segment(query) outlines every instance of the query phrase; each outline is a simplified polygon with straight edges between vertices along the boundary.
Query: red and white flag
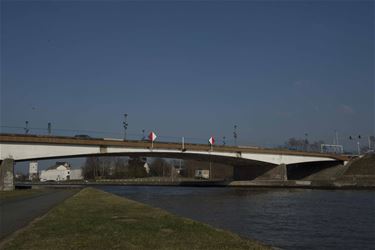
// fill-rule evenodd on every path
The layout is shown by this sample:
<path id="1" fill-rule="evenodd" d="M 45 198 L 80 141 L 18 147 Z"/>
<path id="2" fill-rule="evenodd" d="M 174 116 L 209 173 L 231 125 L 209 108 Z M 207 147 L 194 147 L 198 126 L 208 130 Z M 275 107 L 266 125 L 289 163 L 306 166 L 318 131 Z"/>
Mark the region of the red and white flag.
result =
<path id="1" fill-rule="evenodd" d="M 210 144 L 211 145 L 212 145 L 216 142 L 215 141 L 214 137 L 210 137 L 208 141 Z"/>
<path id="2" fill-rule="evenodd" d="M 154 140 L 158 137 L 157 136 L 154 132 L 150 132 L 149 137 L 148 135 L 149 140 L 153 142 L 154 141 L 156 141 Z"/>

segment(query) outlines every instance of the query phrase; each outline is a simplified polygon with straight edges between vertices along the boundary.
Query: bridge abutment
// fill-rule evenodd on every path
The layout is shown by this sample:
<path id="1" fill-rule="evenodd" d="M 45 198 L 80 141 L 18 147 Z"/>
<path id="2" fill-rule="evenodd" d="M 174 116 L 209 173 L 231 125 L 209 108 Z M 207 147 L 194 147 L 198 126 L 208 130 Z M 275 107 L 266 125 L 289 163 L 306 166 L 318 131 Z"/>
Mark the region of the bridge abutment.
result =
<path id="1" fill-rule="evenodd" d="M 289 180 L 333 180 L 341 174 L 346 168 L 344 167 L 342 162 L 334 161 L 328 161 L 326 162 L 313 162 L 307 163 L 291 164 L 287 166 L 287 174 Z"/>
<path id="2" fill-rule="evenodd" d="M 12 159 L 7 158 L 2 161 L 0 167 L 0 191 L 11 191 L 15 189 L 14 184 L 14 160 Z"/>

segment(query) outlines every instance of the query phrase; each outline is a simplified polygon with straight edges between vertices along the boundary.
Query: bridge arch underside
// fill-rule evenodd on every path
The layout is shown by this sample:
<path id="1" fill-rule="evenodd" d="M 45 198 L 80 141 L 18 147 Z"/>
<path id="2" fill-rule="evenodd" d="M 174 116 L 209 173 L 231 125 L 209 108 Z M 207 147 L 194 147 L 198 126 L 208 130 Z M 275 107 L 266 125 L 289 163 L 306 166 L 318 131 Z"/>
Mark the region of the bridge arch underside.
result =
<path id="1" fill-rule="evenodd" d="M 132 153 L 124 152 L 122 153 L 102 153 L 86 154 L 82 154 L 51 156 L 43 157 L 45 156 L 37 157 L 33 157 L 25 159 L 15 159 L 15 162 L 21 162 L 37 160 L 61 159 L 68 158 L 98 157 L 119 156 L 124 156 L 134 158 L 143 157 L 164 158 L 177 159 L 192 160 L 209 162 L 218 163 L 235 166 L 251 167 L 256 166 L 262 167 L 271 166 L 277 166 L 277 164 L 270 163 L 256 160 L 234 157 L 214 155 L 205 154 L 189 153 L 176 153 L 154 152 L 140 152 Z"/>
<path id="2" fill-rule="evenodd" d="M 237 157 L 224 156 L 205 154 L 190 153 L 160 152 L 137 152 L 135 153 L 124 152 L 120 153 L 101 153 L 72 155 L 64 155 L 44 157 L 37 157 L 19 160 L 14 160 L 17 162 L 36 160 L 58 159 L 67 158 L 78 158 L 94 156 L 98 157 L 119 156 L 125 156 L 134 158 L 141 157 L 155 157 L 177 159 L 192 160 L 224 164 L 233 166 L 233 180 L 279 180 L 283 181 L 288 180 L 296 180 L 303 179 L 311 175 L 316 174 L 325 169 L 335 167 L 343 163 L 340 161 L 328 161 L 308 162 L 284 165 L 286 164 L 278 164 Z"/>

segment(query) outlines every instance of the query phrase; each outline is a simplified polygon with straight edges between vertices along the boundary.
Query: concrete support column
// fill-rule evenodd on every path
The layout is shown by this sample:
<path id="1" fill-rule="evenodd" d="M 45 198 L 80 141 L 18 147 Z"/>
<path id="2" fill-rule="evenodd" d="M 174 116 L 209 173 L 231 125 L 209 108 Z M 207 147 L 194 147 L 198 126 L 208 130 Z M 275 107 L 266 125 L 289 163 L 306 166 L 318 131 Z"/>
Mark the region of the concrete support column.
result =
<path id="1" fill-rule="evenodd" d="M 280 172 L 281 180 L 286 181 L 288 180 L 287 173 L 287 168 L 285 164 L 281 164 L 280 166 L 279 164 Z"/>
<path id="2" fill-rule="evenodd" d="M 0 169 L 0 191 L 10 191 L 15 189 L 14 184 L 14 161 L 15 160 L 7 158 L 9 159 L 5 159 L 1 162 Z"/>

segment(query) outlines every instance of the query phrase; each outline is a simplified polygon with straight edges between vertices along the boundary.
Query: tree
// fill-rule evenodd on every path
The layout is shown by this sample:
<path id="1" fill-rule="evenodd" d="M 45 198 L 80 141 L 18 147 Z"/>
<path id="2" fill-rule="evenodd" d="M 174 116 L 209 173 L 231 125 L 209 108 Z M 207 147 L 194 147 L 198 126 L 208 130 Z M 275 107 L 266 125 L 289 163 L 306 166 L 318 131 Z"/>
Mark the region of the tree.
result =
<path id="1" fill-rule="evenodd" d="M 111 175 L 111 169 L 113 168 L 114 162 L 114 158 L 112 157 L 87 157 L 85 162 L 82 168 L 83 175 L 85 179 L 109 178 Z"/>
<path id="2" fill-rule="evenodd" d="M 310 142 L 306 139 L 302 139 L 290 138 L 286 143 L 285 141 L 284 147 L 290 150 L 299 150 L 301 151 L 306 150 L 315 152 L 319 152 L 321 144 L 324 144 L 324 141 L 321 140 L 313 142 Z"/>
<path id="3" fill-rule="evenodd" d="M 112 177 L 116 179 L 120 179 L 127 178 L 128 166 L 126 161 L 122 158 L 115 158 L 114 163 L 114 169 L 112 175 Z"/>
<path id="4" fill-rule="evenodd" d="M 153 176 L 170 176 L 170 172 L 172 165 L 164 159 L 160 158 L 155 158 L 151 163 L 149 167 L 150 167 L 150 175 Z"/>
<path id="5" fill-rule="evenodd" d="M 142 178 L 147 176 L 147 173 L 144 167 L 146 160 L 145 158 L 141 158 L 137 157 L 138 158 L 133 158 L 129 159 L 128 164 L 128 177 L 138 178 Z"/>
<path id="6" fill-rule="evenodd" d="M 96 179 L 97 176 L 99 176 L 100 162 L 98 157 L 87 157 L 85 162 L 82 168 L 82 173 L 85 179 Z"/>

